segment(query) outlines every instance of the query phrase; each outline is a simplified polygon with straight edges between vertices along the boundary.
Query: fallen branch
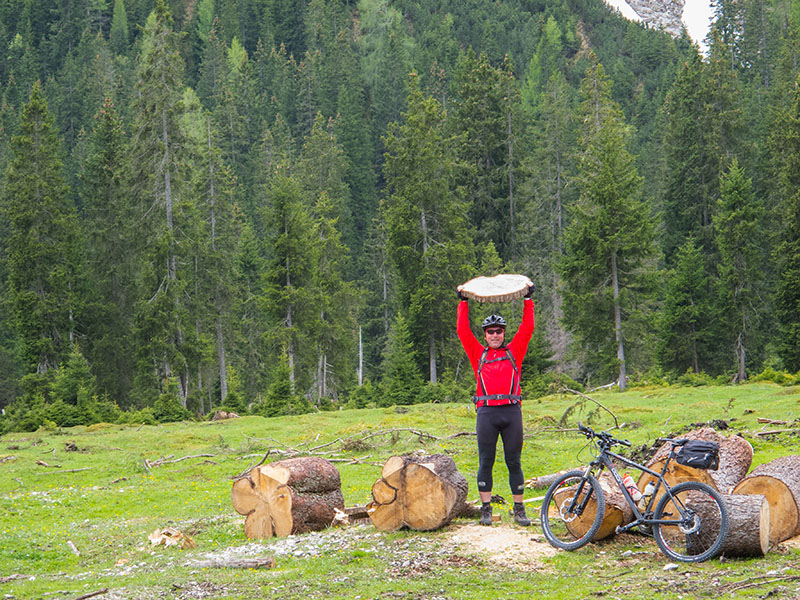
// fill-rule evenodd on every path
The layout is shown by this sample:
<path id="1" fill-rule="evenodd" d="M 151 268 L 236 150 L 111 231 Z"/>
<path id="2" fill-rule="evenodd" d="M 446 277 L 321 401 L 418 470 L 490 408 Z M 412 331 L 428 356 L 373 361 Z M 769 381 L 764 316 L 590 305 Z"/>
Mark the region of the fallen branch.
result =
<path id="1" fill-rule="evenodd" d="M 232 480 L 238 480 L 242 478 L 247 476 L 253 469 L 259 466 L 264 463 L 270 454 L 273 449 L 268 449 L 259 462 L 255 464 L 251 464 L 251 466 L 241 473 L 235 476 L 231 477 Z"/>
<path id="2" fill-rule="evenodd" d="M 794 428 L 790 428 L 786 429 L 781 429 L 764 431 L 756 432 L 753 434 L 759 437 L 773 435 L 790 432 L 795 432 L 800 431 L 800 429 Z"/>
<path id="3" fill-rule="evenodd" d="M 14 580 L 21 579 L 28 579 L 32 576 L 21 574 L 12 574 L 7 576 L 0 576 L 0 583 L 7 583 Z"/>
<path id="4" fill-rule="evenodd" d="M 758 423 L 777 425 L 787 425 L 788 423 L 787 421 L 783 420 L 778 420 L 760 417 L 756 419 Z"/>
<path id="5" fill-rule="evenodd" d="M 88 593 L 75 598 L 74 600 L 87 600 L 87 599 L 107 593 L 109 590 L 108 588 L 104 588 L 95 592 Z"/>
<path id="6" fill-rule="evenodd" d="M 81 472 L 82 471 L 91 470 L 93 467 L 86 467 L 82 468 L 64 470 L 60 470 L 40 473 L 34 474 L 38 476 L 47 475 L 65 473 Z"/>
<path id="7" fill-rule="evenodd" d="M 601 408 L 610 414 L 614 420 L 615 425 L 613 429 L 618 429 L 619 427 L 618 419 L 614 413 L 602 404 L 591 397 L 579 391 L 564 386 L 562 389 L 565 391 L 578 395 L 595 403 Z"/>
<path id="8" fill-rule="evenodd" d="M 724 593 L 732 593 L 744 589 L 766 585 L 773 583 L 800 580 L 800 575 L 787 575 L 785 576 L 773 577 L 769 579 L 765 576 L 754 577 L 750 579 L 745 580 L 729 587 L 723 586 L 720 591 Z"/>
<path id="9" fill-rule="evenodd" d="M 8 461 L 15 460 L 17 457 L 14 455 L 10 455 L 0 459 L 0 464 L 4 463 Z"/>
<path id="10" fill-rule="evenodd" d="M 61 468 L 61 465 L 51 465 L 46 462 L 42 460 L 36 460 L 36 464 L 40 466 L 51 468 Z"/>
<path id="11" fill-rule="evenodd" d="M 150 463 L 150 466 L 153 467 L 160 466 L 164 464 L 168 464 L 180 462 L 189 459 L 193 458 L 210 457 L 215 457 L 215 454 L 209 454 L 205 454 L 189 455 L 176 459 L 166 460 L 170 457 L 165 457 L 165 459 L 159 459 Z"/>
<path id="12" fill-rule="evenodd" d="M 265 558 L 245 559 L 217 559 L 192 563 L 195 566 L 201 568 L 235 568 L 250 569 L 265 568 L 270 569 L 276 567 L 276 562 L 274 557 L 263 557 Z"/>

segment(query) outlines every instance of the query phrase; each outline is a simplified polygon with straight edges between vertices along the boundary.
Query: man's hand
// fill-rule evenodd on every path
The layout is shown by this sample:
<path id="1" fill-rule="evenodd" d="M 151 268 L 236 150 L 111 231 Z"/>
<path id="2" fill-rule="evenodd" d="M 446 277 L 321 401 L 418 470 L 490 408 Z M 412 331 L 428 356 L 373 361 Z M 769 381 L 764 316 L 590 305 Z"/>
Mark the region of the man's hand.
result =
<path id="1" fill-rule="evenodd" d="M 524 294 L 524 298 L 530 299 L 535 291 L 535 286 L 536 285 L 533 284 L 529 285 L 525 295 Z"/>
<path id="2" fill-rule="evenodd" d="M 463 285 L 459 285 L 458 287 L 457 285 L 457 296 L 460 302 L 461 301 L 466 301 L 469 299 L 462 293 Z"/>

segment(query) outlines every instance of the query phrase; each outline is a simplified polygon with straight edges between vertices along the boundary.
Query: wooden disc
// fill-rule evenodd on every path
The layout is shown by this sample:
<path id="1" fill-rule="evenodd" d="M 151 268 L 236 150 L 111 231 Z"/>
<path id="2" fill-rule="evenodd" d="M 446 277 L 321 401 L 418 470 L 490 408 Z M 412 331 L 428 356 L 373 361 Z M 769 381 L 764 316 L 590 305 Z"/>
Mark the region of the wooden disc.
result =
<path id="1" fill-rule="evenodd" d="M 480 302 L 495 303 L 511 301 L 524 296 L 532 282 L 527 276 L 516 274 L 499 274 L 492 277 L 480 276 L 472 279 L 463 284 L 461 291 L 463 295 Z"/>

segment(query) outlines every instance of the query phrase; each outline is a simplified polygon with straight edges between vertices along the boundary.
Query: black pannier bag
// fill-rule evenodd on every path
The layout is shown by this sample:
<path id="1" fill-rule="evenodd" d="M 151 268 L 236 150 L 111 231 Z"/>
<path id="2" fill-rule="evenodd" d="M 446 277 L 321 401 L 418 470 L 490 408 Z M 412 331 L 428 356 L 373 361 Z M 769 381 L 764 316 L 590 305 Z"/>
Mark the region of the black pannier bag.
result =
<path id="1" fill-rule="evenodd" d="M 705 469 L 716 470 L 719 465 L 719 444 L 715 442 L 696 440 L 689 440 L 681 447 L 676 456 L 676 460 L 679 464 L 700 469 Z"/>

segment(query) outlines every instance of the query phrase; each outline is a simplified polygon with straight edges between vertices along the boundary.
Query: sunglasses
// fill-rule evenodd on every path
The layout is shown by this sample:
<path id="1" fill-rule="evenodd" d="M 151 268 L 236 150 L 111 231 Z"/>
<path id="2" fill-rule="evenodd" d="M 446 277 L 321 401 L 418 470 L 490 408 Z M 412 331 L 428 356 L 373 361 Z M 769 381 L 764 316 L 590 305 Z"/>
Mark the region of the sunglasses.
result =
<path id="1" fill-rule="evenodd" d="M 504 329 L 502 328 L 489 328 L 491 329 L 486 329 L 485 332 L 490 335 L 498 335 L 504 333 Z"/>

